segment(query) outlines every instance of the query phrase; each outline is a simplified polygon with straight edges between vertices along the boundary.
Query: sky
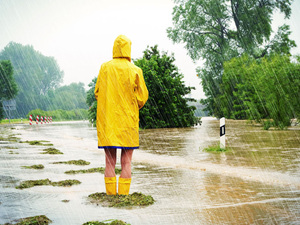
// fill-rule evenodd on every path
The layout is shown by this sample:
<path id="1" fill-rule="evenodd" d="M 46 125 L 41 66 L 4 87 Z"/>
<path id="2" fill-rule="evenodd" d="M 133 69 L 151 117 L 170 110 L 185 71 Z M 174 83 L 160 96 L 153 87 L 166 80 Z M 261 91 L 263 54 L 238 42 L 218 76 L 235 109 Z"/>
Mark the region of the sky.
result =
<path id="1" fill-rule="evenodd" d="M 122 33 L 132 40 L 132 59 L 141 58 L 145 49 L 149 46 L 158 45 L 159 50 L 174 54 L 176 65 L 184 76 L 185 84 L 196 88 L 192 93 L 191 97 L 198 99 L 205 98 L 199 79 L 196 75 L 196 68 L 201 65 L 201 61 L 193 62 L 188 56 L 183 44 L 174 44 L 167 36 L 166 29 L 172 26 L 172 13 L 175 3 L 171 0 L 109 0 L 0 0 L 0 51 L 11 41 L 26 45 L 32 45 L 34 49 L 47 56 L 54 56 L 64 74 L 63 86 L 75 82 L 83 82 L 86 88 L 93 78 L 98 75 L 101 64 L 112 59 L 112 49 L 115 38 Z M 290 20 L 285 21 L 282 15 L 275 13 L 273 20 L 273 29 L 277 30 L 278 26 L 286 23 L 290 25 L 292 32 L 291 39 L 295 40 L 298 47 L 293 50 L 292 54 L 300 54 L 300 33 L 299 28 L 300 14 L 300 0 L 295 0 L 292 6 L 292 15 Z"/>

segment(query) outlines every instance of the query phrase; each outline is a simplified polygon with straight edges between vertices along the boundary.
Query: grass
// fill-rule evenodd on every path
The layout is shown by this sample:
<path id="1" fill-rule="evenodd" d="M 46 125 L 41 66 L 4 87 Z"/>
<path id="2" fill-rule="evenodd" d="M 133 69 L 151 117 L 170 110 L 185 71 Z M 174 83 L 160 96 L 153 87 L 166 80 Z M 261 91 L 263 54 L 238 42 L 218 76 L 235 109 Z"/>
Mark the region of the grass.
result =
<path id="1" fill-rule="evenodd" d="M 29 120 L 27 119 L 21 119 L 23 120 L 19 119 L 10 119 L 10 123 L 12 124 L 25 123 L 29 123 Z M 5 120 L 0 120 L 0 124 L 9 124 L 9 119 L 3 119 Z"/>
<path id="2" fill-rule="evenodd" d="M 84 225 L 130 225 L 130 224 L 123 222 L 125 221 L 119 220 L 107 220 L 105 221 L 100 222 L 98 221 L 90 221 L 83 224 Z"/>
<path id="3" fill-rule="evenodd" d="M 26 166 L 22 166 L 22 168 L 31 169 L 44 169 L 44 166 L 41 164 L 36 164 L 38 165 Z"/>
<path id="4" fill-rule="evenodd" d="M 51 182 L 51 185 L 54 186 L 61 186 L 66 187 L 74 185 L 77 185 L 81 183 L 80 181 L 76 180 L 62 180 L 64 181 L 55 182 Z"/>
<path id="5" fill-rule="evenodd" d="M 51 185 L 51 181 L 48 179 L 43 179 L 41 180 L 29 180 L 21 182 L 19 186 L 16 187 L 16 189 L 20 189 L 29 188 L 36 186 L 49 185 Z"/>
<path id="6" fill-rule="evenodd" d="M 106 168 L 100 167 L 96 168 L 92 168 L 85 170 L 71 170 L 64 172 L 67 174 L 71 174 L 86 173 L 95 173 L 99 172 L 100 173 L 104 173 L 105 169 Z M 115 168 L 115 172 L 116 174 L 120 174 L 121 173 L 121 169 Z"/>
<path id="7" fill-rule="evenodd" d="M 88 165 L 91 163 L 84 160 L 79 159 L 81 160 L 79 160 L 73 160 L 67 161 L 53 162 L 53 164 L 67 164 L 82 165 Z"/>
<path id="8" fill-rule="evenodd" d="M 17 152 L 15 152 L 11 150 L 10 149 L 9 154 L 20 154 Z"/>
<path id="9" fill-rule="evenodd" d="M 40 216 L 29 217 L 20 219 L 15 222 L 18 222 L 13 225 L 49 225 L 47 224 L 52 223 L 52 221 L 44 215 L 38 215 Z M 14 224 L 8 223 L 3 224 L 6 225 L 12 225 Z"/>
<path id="10" fill-rule="evenodd" d="M 33 145 L 48 146 L 53 146 L 53 144 L 49 143 L 48 144 L 42 143 L 44 142 L 48 142 L 50 141 L 41 140 L 37 141 L 39 140 L 27 141 L 29 140 L 25 141 L 21 141 L 20 143 L 29 143 L 29 145 Z"/>
<path id="11" fill-rule="evenodd" d="M 229 151 L 229 148 L 221 148 L 220 145 L 215 145 L 217 146 L 211 146 L 204 149 L 204 151 L 209 152 L 225 152 Z"/>
<path id="12" fill-rule="evenodd" d="M 21 182 L 19 186 L 16 186 L 16 189 L 21 189 L 30 188 L 36 186 L 52 185 L 53 186 L 61 186 L 65 187 L 75 185 L 82 183 L 81 182 L 77 180 L 67 180 L 56 182 L 52 182 L 51 180 L 47 179 L 43 179 L 39 180 L 29 180 Z"/>
<path id="13" fill-rule="evenodd" d="M 4 149 L 19 149 L 17 147 L 11 146 L 3 146 Z"/>
<path id="14" fill-rule="evenodd" d="M 40 154 L 63 154 L 60 150 L 53 148 L 48 148 L 43 150 L 44 152 Z"/>
<path id="15" fill-rule="evenodd" d="M 0 127 L 1 128 L 0 131 L 0 142 L 18 142 L 19 140 L 19 138 L 15 137 L 15 136 L 13 133 L 12 135 L 8 127 Z M 6 143 L 0 143 L 1 144 L 8 144 Z"/>
<path id="16" fill-rule="evenodd" d="M 101 193 L 95 193 L 88 196 L 92 203 L 102 204 L 100 205 L 104 206 L 113 207 L 121 208 L 119 207 L 138 206 L 146 206 L 154 204 L 155 200 L 149 195 L 145 195 L 141 193 L 135 192 L 131 194 L 127 195 L 107 195 L 107 194 L 103 192 Z"/>
<path id="17" fill-rule="evenodd" d="M 20 141 L 19 140 L 19 138 L 18 138 L 13 135 L 9 135 L 6 137 L 0 136 L 0 141 L 16 142 Z"/>

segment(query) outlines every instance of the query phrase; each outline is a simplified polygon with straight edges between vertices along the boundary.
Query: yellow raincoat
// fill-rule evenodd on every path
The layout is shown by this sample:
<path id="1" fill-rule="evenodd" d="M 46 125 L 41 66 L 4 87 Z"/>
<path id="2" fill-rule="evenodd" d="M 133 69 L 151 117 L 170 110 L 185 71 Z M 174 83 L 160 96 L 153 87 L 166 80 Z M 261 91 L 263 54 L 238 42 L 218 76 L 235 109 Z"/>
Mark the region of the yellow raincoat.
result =
<path id="1" fill-rule="evenodd" d="M 139 111 L 145 104 L 148 98 L 148 91 L 144 79 L 142 70 L 138 67 L 131 63 L 131 42 L 125 35 L 120 35 L 115 40 L 113 48 L 113 60 L 107 62 L 102 64 L 95 87 L 95 96 L 97 100 L 97 122 L 98 148 L 110 148 L 135 149 L 139 147 Z"/>

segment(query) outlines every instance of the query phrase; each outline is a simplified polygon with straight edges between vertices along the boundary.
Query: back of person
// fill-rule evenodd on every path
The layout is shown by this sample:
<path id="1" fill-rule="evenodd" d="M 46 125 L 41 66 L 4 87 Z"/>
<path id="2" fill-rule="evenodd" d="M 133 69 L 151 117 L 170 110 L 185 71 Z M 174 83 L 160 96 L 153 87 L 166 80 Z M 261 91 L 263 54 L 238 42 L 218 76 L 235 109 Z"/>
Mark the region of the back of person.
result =
<path id="1" fill-rule="evenodd" d="M 98 103 L 97 110 L 97 125 L 98 133 L 102 133 L 98 137 L 98 146 L 101 148 L 106 147 L 135 148 L 139 148 L 139 137 L 138 133 L 139 129 L 139 110 L 144 105 L 148 98 L 148 91 L 145 84 L 142 71 L 140 68 L 131 63 L 131 42 L 125 35 L 121 35 L 114 41 L 113 54 L 113 60 L 102 64 L 96 85 L 95 94 Z"/>

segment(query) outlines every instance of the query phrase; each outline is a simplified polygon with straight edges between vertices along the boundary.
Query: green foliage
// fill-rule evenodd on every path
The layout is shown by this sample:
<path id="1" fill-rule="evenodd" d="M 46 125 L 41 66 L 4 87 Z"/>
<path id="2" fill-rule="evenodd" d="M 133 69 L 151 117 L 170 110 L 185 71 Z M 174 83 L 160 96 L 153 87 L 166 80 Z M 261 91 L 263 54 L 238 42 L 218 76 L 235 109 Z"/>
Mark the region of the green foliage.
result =
<path id="1" fill-rule="evenodd" d="M 211 146 L 204 149 L 204 151 L 209 152 L 225 152 L 229 151 L 229 148 L 221 148 L 220 145 L 216 145 L 218 146 Z"/>
<path id="2" fill-rule="evenodd" d="M 13 77 L 14 72 L 13 67 L 10 61 L 8 60 L 2 60 L 4 61 L 0 61 L 0 120 L 4 118 L 4 114 L 3 109 L 2 100 L 9 100 L 15 97 L 18 91 L 17 84 L 16 84 L 14 76 Z"/>
<path id="3" fill-rule="evenodd" d="M 149 93 L 149 98 L 146 104 L 140 111 L 140 128 L 156 128 L 179 127 L 187 127 L 192 126 L 196 123 L 196 119 L 194 115 L 195 107 L 188 105 L 188 101 L 196 101 L 193 99 L 189 99 L 184 97 L 192 91 L 193 87 L 186 87 L 183 81 L 182 82 L 183 75 L 178 72 L 178 68 L 174 64 L 175 59 L 173 56 L 169 56 L 164 52 L 161 54 L 156 46 L 145 49 L 143 58 L 135 60 L 134 63 L 143 70 L 144 77 Z"/>
<path id="4" fill-rule="evenodd" d="M 86 173 L 103 173 L 105 172 L 105 168 L 101 167 L 97 167 L 99 168 L 92 168 L 85 170 L 71 170 L 64 172 L 67 174 L 71 174 Z M 115 168 L 115 173 L 117 174 L 121 174 L 121 169 L 117 168 Z"/>
<path id="5" fill-rule="evenodd" d="M 273 123 L 263 122 L 266 130 L 272 125 L 281 129 L 289 125 L 292 118 L 299 118 L 300 114 L 300 63 L 293 61 L 291 57 L 287 55 L 274 54 L 257 59 L 245 54 L 241 57 L 234 58 L 224 64 L 224 73 L 222 79 L 221 92 L 223 93 L 219 97 L 223 103 L 222 108 L 222 113 L 226 118 L 241 119 L 248 119 L 255 120 L 259 122 L 263 119 L 273 119 Z"/>
<path id="6" fill-rule="evenodd" d="M 59 110 L 50 111 L 46 111 L 39 109 L 34 109 L 36 110 L 31 110 L 26 116 L 28 119 L 31 114 L 33 120 L 36 120 L 37 115 L 39 115 L 39 121 L 41 121 L 41 116 L 45 117 L 52 117 L 52 121 L 57 121 L 76 120 L 84 120 L 88 118 L 88 111 L 85 109 L 79 109 L 67 110 L 69 111 L 59 109 Z"/>
<path id="7" fill-rule="evenodd" d="M 16 189 L 21 189 L 30 188 L 35 186 L 50 185 L 51 183 L 52 182 L 48 179 L 42 179 L 40 180 L 29 180 L 21 182 L 20 185 L 16 186 Z"/>
<path id="8" fill-rule="evenodd" d="M 52 222 L 49 218 L 44 215 L 40 215 L 38 216 L 30 217 L 19 219 L 18 218 L 17 223 L 12 224 L 10 223 L 6 223 L 3 225 L 47 225 Z"/>
<path id="9" fill-rule="evenodd" d="M 10 61 L 8 60 L 2 60 L 4 61 L 0 61 L 0 99 L 3 99 L 8 100 L 14 98 L 18 91 L 17 85 L 14 78 L 14 70 L 12 65 Z"/>
<path id="10" fill-rule="evenodd" d="M 93 123 L 96 123 L 97 104 L 97 103 L 94 92 L 97 79 L 97 77 L 96 76 L 88 86 L 91 88 L 87 91 L 87 97 L 86 102 L 89 107 L 88 114 L 89 121 L 92 123 L 93 120 Z"/>
<path id="11" fill-rule="evenodd" d="M 99 203 L 105 206 L 111 207 L 115 207 L 120 208 L 118 207 L 135 206 L 146 206 L 154 204 L 155 201 L 152 196 L 148 195 L 143 195 L 145 194 L 135 192 L 131 194 L 127 195 L 107 195 L 107 194 L 103 192 L 101 193 L 95 193 L 88 196 L 94 204 L 95 203 Z"/>
<path id="12" fill-rule="evenodd" d="M 63 154 L 60 150 L 53 148 L 46 148 L 48 149 L 44 149 L 43 151 L 44 152 L 40 154 Z"/>
<path id="13" fill-rule="evenodd" d="M 64 181 L 52 182 L 51 181 L 51 185 L 54 186 L 60 186 L 67 187 L 69 186 L 81 184 L 81 182 L 77 180 L 62 180 Z"/>
<path id="14" fill-rule="evenodd" d="M 95 95 L 94 92 L 95 87 L 97 79 L 97 78 L 96 76 L 88 86 L 91 88 L 87 91 L 87 93 L 86 102 L 88 106 L 92 106 L 96 101 Z"/>
<path id="15" fill-rule="evenodd" d="M 29 111 L 38 108 L 49 111 L 59 109 L 64 110 L 83 109 L 87 109 L 87 106 L 85 102 L 86 98 L 86 94 L 83 83 L 72 83 L 69 85 L 59 86 L 63 79 L 63 71 L 60 70 L 59 66 L 54 58 L 46 56 L 35 50 L 33 46 L 25 45 L 25 46 L 17 43 L 11 42 L 0 52 L 0 60 L 10 60 L 14 68 L 14 75 L 19 91 L 18 96 L 15 93 L 16 85 L 14 81 L 9 78 L 9 85 L 1 81 L 0 84 L 1 90 L 5 90 L 7 93 L 5 98 L 10 99 L 8 92 L 14 96 L 16 95 L 17 111 L 18 114 L 14 116 L 20 116 L 24 117 Z M 2 61 L 7 64 L 10 61 Z M 0 92 L 0 99 L 3 97 Z M 7 71 L 12 72 L 12 68 Z M 3 84 L 5 87 L 1 88 Z M 3 77 L 1 74 L 0 79 Z M 1 109 L 0 111 L 0 117 L 1 115 Z"/>
<path id="16" fill-rule="evenodd" d="M 295 42 L 289 39 L 290 30 L 286 24 L 280 27 L 274 38 L 270 40 L 272 32 L 271 24 L 273 11 L 280 10 L 288 19 L 291 14 L 291 0 L 278 0 L 272 1 L 266 0 L 234 0 L 230 1 L 222 0 L 183 0 L 181 1 L 175 1 L 176 5 L 173 10 L 173 27 L 167 29 L 168 37 L 176 43 L 184 43 L 190 57 L 194 60 L 202 59 L 204 62 L 204 66 L 197 69 L 197 73 L 203 87 L 203 90 L 207 98 L 202 100 L 201 103 L 207 106 L 206 110 L 218 117 L 223 117 L 223 103 L 224 99 L 220 98 L 221 93 L 220 90 L 222 82 L 223 66 L 224 62 L 229 61 L 234 58 L 246 53 L 256 58 L 261 58 L 267 54 L 276 53 L 289 53 L 291 48 L 295 46 Z M 235 115 L 235 117 L 243 116 L 244 110 L 242 107 L 240 114 Z M 232 101 L 232 107 L 236 104 Z"/>
<path id="17" fill-rule="evenodd" d="M 2 101 L 0 101 L 0 123 L 2 118 L 3 120 L 4 116 L 4 113 Z"/>
<path id="18" fill-rule="evenodd" d="M 88 165 L 91 163 L 84 160 L 70 160 L 68 161 L 62 161 L 52 163 L 54 164 L 67 164 L 82 165 Z"/>
<path id="19" fill-rule="evenodd" d="M 23 117 L 27 112 L 35 108 L 45 108 L 49 103 L 45 98 L 45 94 L 50 90 L 56 88 L 61 82 L 63 77 L 63 73 L 60 69 L 56 61 L 53 57 L 44 56 L 39 52 L 34 49 L 33 46 L 26 45 L 24 46 L 17 43 L 11 42 L 0 52 L 0 60 L 10 60 L 14 68 L 14 74 L 17 85 L 18 83 L 19 92 L 17 96 L 16 95 L 17 110 Z"/>
<path id="20" fill-rule="evenodd" d="M 36 140 L 32 141 L 20 141 L 20 143 L 29 143 L 29 145 L 34 145 L 49 146 L 53 146 L 53 144 L 49 143 L 42 143 L 44 142 L 48 142 L 50 141 L 41 140 L 39 141 Z"/>
<path id="21" fill-rule="evenodd" d="M 86 92 L 84 88 L 84 84 L 80 82 L 78 83 L 71 83 L 70 85 L 66 85 L 55 89 L 56 90 L 49 90 L 46 96 L 45 96 L 48 100 L 49 104 L 46 108 L 47 110 L 56 109 L 68 110 L 79 109 L 87 109 L 86 98 Z"/>
<path id="22" fill-rule="evenodd" d="M 272 121 L 268 120 L 264 121 L 263 122 L 263 129 L 265 130 L 269 130 L 269 128 L 273 126 L 273 125 Z"/>
<path id="23" fill-rule="evenodd" d="M 102 222 L 96 221 L 90 221 L 83 224 L 84 225 L 131 225 L 121 220 L 106 220 L 104 221 L 100 221 Z"/>
<path id="24" fill-rule="evenodd" d="M 44 166 L 41 164 L 36 164 L 38 165 L 26 166 L 22 166 L 23 168 L 30 169 L 44 169 Z"/>
<path id="25" fill-rule="evenodd" d="M 50 181 L 52 180 L 46 179 L 42 179 L 40 180 L 27 180 L 20 183 L 20 185 L 16 186 L 16 189 L 21 189 L 30 188 L 36 186 L 50 185 L 55 186 L 61 186 L 66 187 L 74 185 L 77 185 L 81 183 L 80 181 L 76 180 L 66 180 L 55 182 Z"/>

